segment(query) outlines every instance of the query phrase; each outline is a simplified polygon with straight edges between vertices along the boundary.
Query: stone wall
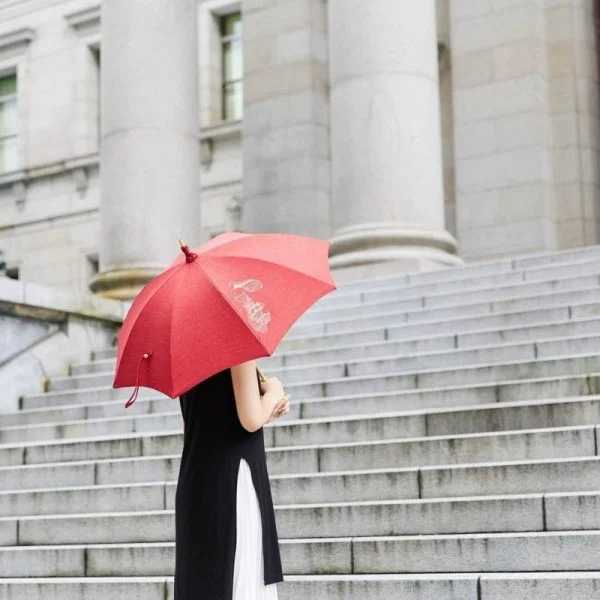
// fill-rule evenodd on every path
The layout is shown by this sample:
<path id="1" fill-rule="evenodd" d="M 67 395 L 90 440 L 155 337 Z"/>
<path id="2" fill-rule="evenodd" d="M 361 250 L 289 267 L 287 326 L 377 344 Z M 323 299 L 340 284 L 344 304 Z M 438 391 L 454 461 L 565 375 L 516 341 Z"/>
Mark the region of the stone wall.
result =
<path id="1" fill-rule="evenodd" d="M 0 413 L 19 410 L 19 398 L 24 395 L 43 392 L 47 378 L 68 376 L 72 363 L 84 361 L 92 351 L 111 347 L 116 341 L 116 332 L 121 323 L 128 308 L 127 304 L 93 297 L 89 297 L 83 302 L 72 295 L 58 292 L 52 288 L 36 284 L 19 282 L 0 276 L 0 391 Z"/>
<path id="2" fill-rule="evenodd" d="M 243 228 L 247 231 L 283 231 L 327 238 L 330 234 L 330 161 L 328 83 L 327 8 L 323 0 L 244 0 L 244 74 L 245 80 L 243 138 L 244 185 Z"/>
<path id="3" fill-rule="evenodd" d="M 451 4 L 452 58 L 457 210 L 457 232 L 462 256 L 467 260 L 591 244 L 599 242 L 597 222 L 598 201 L 597 182 L 598 111 L 596 54 L 590 3 L 567 0 L 483 0 L 453 0 Z"/>

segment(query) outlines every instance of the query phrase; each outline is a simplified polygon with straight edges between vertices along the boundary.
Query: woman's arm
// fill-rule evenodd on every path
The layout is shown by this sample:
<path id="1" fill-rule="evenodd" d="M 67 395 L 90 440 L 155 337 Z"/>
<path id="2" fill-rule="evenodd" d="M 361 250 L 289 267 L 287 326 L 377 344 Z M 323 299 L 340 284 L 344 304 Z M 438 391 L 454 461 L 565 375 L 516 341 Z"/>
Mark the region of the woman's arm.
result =
<path id="1" fill-rule="evenodd" d="M 238 417 L 243 427 L 250 432 L 256 431 L 269 421 L 275 408 L 284 398 L 283 386 L 274 377 L 268 380 L 275 380 L 275 385 L 269 387 L 261 397 L 257 376 L 256 361 L 252 360 L 231 367 L 231 373 Z"/>

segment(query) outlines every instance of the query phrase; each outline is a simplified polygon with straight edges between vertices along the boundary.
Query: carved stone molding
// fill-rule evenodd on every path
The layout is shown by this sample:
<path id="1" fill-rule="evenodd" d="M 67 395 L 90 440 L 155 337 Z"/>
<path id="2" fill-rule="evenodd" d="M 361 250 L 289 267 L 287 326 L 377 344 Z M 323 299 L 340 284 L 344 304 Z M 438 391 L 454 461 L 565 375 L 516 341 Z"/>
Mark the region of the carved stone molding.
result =
<path id="1" fill-rule="evenodd" d="M 87 192 L 89 182 L 87 169 L 82 166 L 74 169 L 71 173 L 71 175 L 75 184 L 75 188 L 79 195 L 81 197 L 85 196 L 86 190 Z"/>
<path id="2" fill-rule="evenodd" d="M 202 128 L 199 135 L 200 141 L 200 161 L 203 166 L 210 167 L 213 159 L 214 148 L 215 142 L 223 139 L 232 138 L 240 138 L 242 134 L 242 121 L 233 121 L 231 122 L 225 122 L 208 127 Z"/>
<path id="3" fill-rule="evenodd" d="M 35 38 L 35 30 L 31 28 L 22 28 L 17 30 L 0 35 L 0 60 L 21 55 L 26 51 L 30 43 Z"/>
<path id="4" fill-rule="evenodd" d="M 19 210 L 22 210 L 25 204 L 27 196 L 27 187 L 25 181 L 19 180 L 21 181 L 15 181 L 12 185 L 12 191 L 14 196 L 14 200 L 16 205 Z"/>
<path id="5" fill-rule="evenodd" d="M 72 29 L 74 29 L 79 37 L 86 40 L 91 45 L 98 45 L 100 38 L 101 14 L 101 6 L 97 6 L 67 14 L 64 18 Z"/>
<path id="6" fill-rule="evenodd" d="M 229 216 L 230 224 L 233 230 L 239 231 L 241 226 L 241 222 L 242 204 L 241 199 L 237 194 L 230 197 L 228 202 L 226 206 L 226 210 Z"/>

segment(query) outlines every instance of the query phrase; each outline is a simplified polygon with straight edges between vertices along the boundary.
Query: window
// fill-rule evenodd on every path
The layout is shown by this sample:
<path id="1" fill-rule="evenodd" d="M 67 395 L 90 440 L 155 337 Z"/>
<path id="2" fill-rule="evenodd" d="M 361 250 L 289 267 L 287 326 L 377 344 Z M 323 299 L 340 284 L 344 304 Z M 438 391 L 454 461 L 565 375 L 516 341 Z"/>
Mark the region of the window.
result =
<path id="1" fill-rule="evenodd" d="M 242 27 L 241 12 L 231 13 L 220 18 L 222 51 L 222 79 L 223 83 L 222 94 L 222 115 L 224 120 L 238 120 L 242 118 L 243 110 L 243 67 L 242 44 Z"/>
<path id="2" fill-rule="evenodd" d="M 17 79 L 16 74 L 0 77 L 0 172 L 5 172 L 15 170 L 18 165 L 18 148 L 17 144 L 18 128 L 17 101 Z"/>
<path id="3" fill-rule="evenodd" d="M 97 110 L 96 124 L 97 146 L 100 147 L 101 133 L 101 93 L 100 89 L 101 81 L 100 71 L 101 65 L 101 61 L 100 46 L 92 46 L 90 49 L 96 68 L 96 112 Z"/>
<path id="4" fill-rule="evenodd" d="M 7 277 L 11 279 L 18 280 L 20 279 L 20 272 L 18 267 L 7 267 L 5 272 Z"/>

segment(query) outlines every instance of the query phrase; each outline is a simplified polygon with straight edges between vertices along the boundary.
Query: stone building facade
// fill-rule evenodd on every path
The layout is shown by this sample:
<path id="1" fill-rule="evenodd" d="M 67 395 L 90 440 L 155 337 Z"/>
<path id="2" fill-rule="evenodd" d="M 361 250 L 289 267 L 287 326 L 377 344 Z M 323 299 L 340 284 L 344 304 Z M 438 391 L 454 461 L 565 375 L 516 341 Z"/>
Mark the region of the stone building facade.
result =
<path id="1" fill-rule="evenodd" d="M 332 239 L 331 265 L 338 269 L 393 260 L 402 269 L 428 269 L 526 252 L 574 247 L 600 243 L 598 47 L 594 0 L 120 0 L 0 0 L 0 245 L 8 275 L 84 294 L 89 290 L 121 298 L 161 268 L 177 253 L 176 233 L 198 244 L 225 230 L 282 231 Z"/>

